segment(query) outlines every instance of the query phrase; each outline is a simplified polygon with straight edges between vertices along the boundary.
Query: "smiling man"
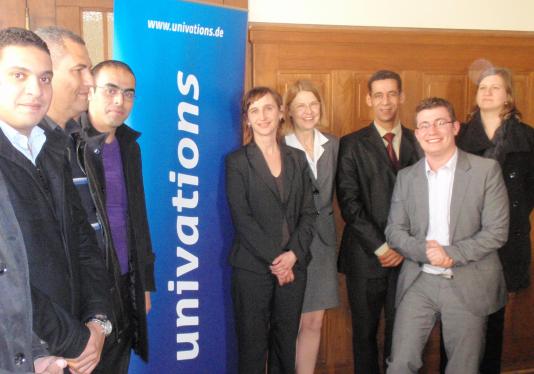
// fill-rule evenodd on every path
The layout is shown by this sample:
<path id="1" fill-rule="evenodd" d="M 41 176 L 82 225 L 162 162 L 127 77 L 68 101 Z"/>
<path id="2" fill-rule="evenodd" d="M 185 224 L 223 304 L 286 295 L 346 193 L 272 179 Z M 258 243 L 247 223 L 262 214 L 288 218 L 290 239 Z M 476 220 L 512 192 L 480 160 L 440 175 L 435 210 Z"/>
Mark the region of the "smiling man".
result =
<path id="1" fill-rule="evenodd" d="M 452 105 L 443 98 L 427 98 L 416 107 L 416 137 L 426 156 L 416 164 L 401 171 L 397 178 L 386 230 L 387 242 L 405 258 L 399 277 L 396 298 L 396 313 L 392 349 L 388 364 L 388 374 L 417 373 L 422 365 L 422 353 L 429 335 L 437 319 L 441 319 L 444 344 L 449 359 L 445 372 L 449 374 L 477 374 L 483 349 L 487 316 L 504 306 L 506 291 L 502 269 L 497 252 L 507 239 L 508 229 L 508 197 L 499 165 L 496 161 L 465 153 L 456 147 L 455 136 L 460 129 Z"/>
<path id="2" fill-rule="evenodd" d="M 342 239 L 338 264 L 340 272 L 345 273 L 352 317 L 354 368 L 356 373 L 380 374 L 379 366 L 377 336 L 381 312 L 384 310 L 386 324 L 385 331 L 384 358 L 388 356 L 390 351 L 394 312 L 393 306 L 398 270 L 403 258 L 394 248 L 387 245 L 384 233 L 397 171 L 401 168 L 413 164 L 420 158 L 415 138 L 411 131 L 400 124 L 399 113 L 403 100 L 402 83 L 399 75 L 393 71 L 382 70 L 374 73 L 368 81 L 367 103 L 373 114 L 374 120 L 369 126 L 343 137 L 340 142 L 337 176 L 337 195 L 341 211 L 346 224 Z"/>
<path id="3" fill-rule="evenodd" d="M 89 184 L 87 196 L 82 196 L 87 213 L 95 219 L 95 206 L 103 236 L 102 251 L 106 259 L 108 272 L 114 283 L 112 321 L 116 332 L 106 340 L 102 360 L 94 373 L 127 373 L 131 348 L 143 359 L 148 360 L 146 315 L 150 309 L 150 291 L 155 290 L 154 275 L 154 260 L 147 220 L 143 187 L 140 150 L 137 140 L 140 134 L 124 124 L 134 105 L 136 83 L 134 73 L 128 65 L 119 61 L 109 60 L 97 64 L 92 71 L 95 84 L 89 95 L 89 111 L 80 115 L 81 133 L 77 140 L 78 165 L 82 165 Z"/>
<path id="4" fill-rule="evenodd" d="M 90 373 L 98 362 L 105 332 L 97 322 L 90 320 L 91 316 L 108 314 L 109 302 L 107 290 L 108 285 L 104 265 L 99 255 L 94 235 L 88 224 L 72 181 L 61 140 L 37 126 L 47 112 L 52 96 L 52 64 L 47 46 L 38 36 L 27 30 L 13 28 L 0 31 L 0 171 L 3 175 L 8 195 L 26 248 L 33 307 L 34 332 L 47 343 L 51 353 L 69 358 L 69 365 L 78 373 Z M 25 364 L 27 358 L 21 353 L 13 358 L 18 366 Z M 6 239 L 16 240 L 15 236 Z"/>

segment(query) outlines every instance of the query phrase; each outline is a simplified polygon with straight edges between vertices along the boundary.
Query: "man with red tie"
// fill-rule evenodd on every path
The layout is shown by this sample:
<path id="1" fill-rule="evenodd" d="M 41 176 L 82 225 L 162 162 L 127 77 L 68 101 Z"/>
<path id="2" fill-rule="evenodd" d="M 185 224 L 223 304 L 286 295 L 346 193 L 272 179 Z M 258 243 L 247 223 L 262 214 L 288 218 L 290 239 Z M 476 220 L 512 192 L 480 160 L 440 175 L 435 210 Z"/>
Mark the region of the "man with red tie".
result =
<path id="1" fill-rule="evenodd" d="M 384 360 L 390 353 L 394 313 L 395 292 L 398 273 L 403 258 L 396 250 L 387 245 L 384 233 L 397 171 L 416 162 L 420 157 L 420 151 L 412 131 L 401 125 L 399 113 L 400 107 L 404 100 L 401 78 L 396 72 L 381 69 L 373 74 L 368 81 L 367 105 L 371 108 L 374 119 L 370 125 L 343 137 L 340 142 L 337 176 L 337 196 L 342 215 L 346 223 L 343 234 L 338 263 L 339 271 L 345 274 L 352 316 L 354 369 L 355 373 L 380 374 L 377 341 L 377 333 L 380 316 L 383 309 L 385 317 Z"/>

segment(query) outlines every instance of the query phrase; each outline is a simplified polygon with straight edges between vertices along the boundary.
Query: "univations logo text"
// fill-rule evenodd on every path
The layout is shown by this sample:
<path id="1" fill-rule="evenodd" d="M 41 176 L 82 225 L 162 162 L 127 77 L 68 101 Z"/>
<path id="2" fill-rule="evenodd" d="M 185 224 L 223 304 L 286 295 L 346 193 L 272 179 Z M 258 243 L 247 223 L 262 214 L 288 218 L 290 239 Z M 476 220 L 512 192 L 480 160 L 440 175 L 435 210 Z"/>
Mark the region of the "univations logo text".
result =
<path id="1" fill-rule="evenodd" d="M 220 38 L 224 38 L 224 30 L 220 27 L 212 28 L 214 27 L 206 27 L 199 24 L 190 25 L 184 22 L 180 23 L 170 22 L 155 20 L 147 20 L 147 25 L 149 29 L 185 33 L 210 37 Z"/>
<path id="2" fill-rule="evenodd" d="M 176 258 L 179 264 L 176 268 L 176 280 L 167 281 L 167 290 L 174 293 L 177 297 L 176 308 L 176 357 L 177 361 L 196 359 L 199 354 L 199 281 L 195 279 L 194 274 L 198 272 L 199 262 L 195 247 L 199 239 L 199 219 L 197 211 L 199 200 L 199 179 L 197 171 L 199 160 L 199 150 L 195 139 L 199 133 L 199 127 L 198 123 L 199 109 L 198 103 L 200 92 L 199 82 L 195 75 L 189 74 L 186 78 L 181 70 L 177 72 L 177 88 L 182 97 L 177 107 L 178 117 L 177 129 L 178 133 L 177 154 L 178 172 L 170 170 L 168 180 L 176 186 L 176 195 L 172 197 L 172 206 L 176 208 L 176 231 L 178 242 L 176 249 Z"/>

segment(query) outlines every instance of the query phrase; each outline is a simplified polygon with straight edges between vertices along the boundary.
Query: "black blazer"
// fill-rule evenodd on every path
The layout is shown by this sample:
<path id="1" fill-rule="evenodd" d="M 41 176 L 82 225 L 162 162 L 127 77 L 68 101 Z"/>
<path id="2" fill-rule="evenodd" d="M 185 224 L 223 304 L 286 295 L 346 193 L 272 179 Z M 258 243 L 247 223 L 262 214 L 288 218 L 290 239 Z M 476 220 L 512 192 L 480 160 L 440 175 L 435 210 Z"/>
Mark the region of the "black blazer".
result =
<path id="1" fill-rule="evenodd" d="M 309 249 L 315 229 L 314 225 L 317 214 L 313 201 L 312 186 L 307 162 L 303 152 L 280 143 L 280 148 L 283 167 L 283 183 L 284 197 L 280 197 L 275 181 L 261 152 L 255 143 L 251 143 L 226 156 L 226 192 L 235 229 L 235 236 L 230 256 L 230 262 L 232 266 L 259 273 L 270 273 L 269 266 L 275 258 L 284 251 L 292 250 L 297 257 L 296 267 L 305 269 L 311 258 Z M 290 238 L 286 247 L 282 247 L 282 228 L 284 216 L 287 221 Z"/>
<path id="2" fill-rule="evenodd" d="M 379 247 L 386 241 L 384 231 L 386 226 L 396 175 L 387 154 L 386 147 L 372 122 L 369 126 L 341 138 L 338 158 L 337 183 L 337 196 L 342 215 L 346 223 L 342 238 L 338 263 L 339 271 L 343 273 L 368 278 L 385 277 L 390 269 L 381 266 L 374 252 Z M 400 160 L 401 167 L 406 167 L 416 162 L 422 154 L 412 131 L 402 126 L 402 135 L 400 149 Z"/>
<path id="3" fill-rule="evenodd" d="M 530 221 L 529 217 L 534 206 L 534 129 L 529 126 L 514 119 L 506 120 L 506 129 L 504 141 L 503 156 L 499 161 L 503 172 L 503 177 L 507 188 L 510 205 L 510 223 L 508 239 L 505 245 L 499 249 L 499 256 L 502 263 L 508 291 L 513 292 L 529 287 L 530 283 L 531 250 L 530 233 Z M 485 151 L 492 145 L 485 132 L 478 112 L 469 123 L 462 125 L 460 132 L 457 137 L 458 147 L 468 152 L 483 156 Z"/>

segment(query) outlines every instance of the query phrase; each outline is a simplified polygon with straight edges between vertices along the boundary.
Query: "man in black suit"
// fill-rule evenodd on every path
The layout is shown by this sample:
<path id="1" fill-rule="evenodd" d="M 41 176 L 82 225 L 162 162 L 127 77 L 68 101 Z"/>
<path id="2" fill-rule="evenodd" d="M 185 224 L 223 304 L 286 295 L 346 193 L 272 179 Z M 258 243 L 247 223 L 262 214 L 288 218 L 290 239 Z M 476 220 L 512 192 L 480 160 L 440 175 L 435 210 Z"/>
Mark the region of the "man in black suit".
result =
<path id="1" fill-rule="evenodd" d="M 393 71 L 382 70 L 374 73 L 368 81 L 367 103 L 374 115 L 374 121 L 368 126 L 341 138 L 338 160 L 337 181 L 337 196 L 342 215 L 346 223 L 342 239 L 338 263 L 339 271 L 345 274 L 352 316 L 353 336 L 353 352 L 355 373 L 375 374 L 380 372 L 379 365 L 377 341 L 377 333 L 380 315 L 383 308 L 386 322 L 385 330 L 384 359 L 390 354 L 394 312 L 394 298 L 398 271 L 403 258 L 394 248 L 390 248 L 386 243 L 384 231 L 386 226 L 392 192 L 394 187 L 397 171 L 416 162 L 420 155 L 416 141 L 412 132 L 400 124 L 399 109 L 404 99 L 402 91 L 402 83 L 399 75 Z"/>
<path id="2" fill-rule="evenodd" d="M 105 336 L 109 334 L 112 327 L 107 319 L 110 309 L 107 274 L 97 246 L 95 236 L 88 222 L 73 183 L 62 141 L 54 132 L 48 132 L 37 126 L 49 108 L 52 96 L 52 64 L 48 47 L 37 35 L 30 31 L 18 28 L 0 29 L 0 171 L 3 175 L 10 202 L 14 211 L 26 249 L 32 300 L 34 333 L 47 343 L 50 354 L 66 357 L 72 372 L 89 374 L 98 363 Z M 24 356 L 17 356 L 22 364 L 26 360 Z"/>

